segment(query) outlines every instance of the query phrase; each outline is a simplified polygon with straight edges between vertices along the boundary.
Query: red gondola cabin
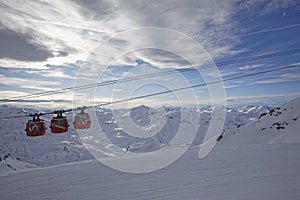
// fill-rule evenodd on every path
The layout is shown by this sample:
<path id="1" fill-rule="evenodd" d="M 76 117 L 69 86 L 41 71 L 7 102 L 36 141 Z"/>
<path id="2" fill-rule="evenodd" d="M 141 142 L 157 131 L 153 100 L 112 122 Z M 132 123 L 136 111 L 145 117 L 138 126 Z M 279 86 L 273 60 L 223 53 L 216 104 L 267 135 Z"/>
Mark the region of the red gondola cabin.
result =
<path id="1" fill-rule="evenodd" d="M 53 117 L 50 123 L 50 128 L 52 133 L 64 133 L 68 131 L 68 129 L 69 125 L 66 117 L 64 116 L 62 116 L 62 112 L 60 111 L 57 112 L 57 117 Z"/>
<path id="2" fill-rule="evenodd" d="M 26 135 L 32 137 L 45 135 L 46 130 L 44 122 L 45 121 L 40 119 L 38 114 L 34 114 L 36 115 L 30 115 L 33 116 L 33 119 L 28 121 L 26 124 L 26 130 L 25 128 L 26 134 Z"/>
<path id="3" fill-rule="evenodd" d="M 75 129 L 87 129 L 91 127 L 91 121 L 90 117 L 88 113 L 85 113 L 83 108 L 81 108 L 81 112 L 76 114 L 74 118 L 74 125 Z"/>

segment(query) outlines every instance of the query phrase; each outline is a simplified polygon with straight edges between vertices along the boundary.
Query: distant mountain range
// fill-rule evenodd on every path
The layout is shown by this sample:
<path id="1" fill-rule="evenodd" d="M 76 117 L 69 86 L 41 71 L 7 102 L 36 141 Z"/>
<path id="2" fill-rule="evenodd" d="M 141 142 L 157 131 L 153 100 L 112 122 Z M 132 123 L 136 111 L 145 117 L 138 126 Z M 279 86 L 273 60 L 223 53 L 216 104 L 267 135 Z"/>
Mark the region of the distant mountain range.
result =
<path id="1" fill-rule="evenodd" d="M 199 128 L 192 145 L 198 145 L 202 143 L 212 116 L 217 108 L 211 107 L 206 107 L 199 109 L 189 108 L 182 111 L 192 115 L 196 113 L 200 114 L 200 119 L 195 119 L 191 118 L 189 122 L 183 122 L 182 115 L 179 108 L 169 108 L 155 109 L 144 106 L 139 106 L 130 110 L 121 110 L 97 109 L 96 112 L 97 119 L 102 130 L 110 141 L 112 143 L 124 149 L 124 151 L 130 151 L 140 153 L 158 150 L 169 143 L 175 135 L 181 123 L 198 123 Z M 10 173 L 12 171 L 38 167 L 43 167 L 71 162 L 93 159 L 93 157 L 84 145 L 82 144 L 81 139 L 72 124 L 72 114 L 68 113 L 67 116 L 71 125 L 68 133 L 58 134 L 51 134 L 48 128 L 46 135 L 41 137 L 27 137 L 24 130 L 27 118 L 6 119 L 0 121 L 0 174 Z M 300 98 L 291 101 L 285 104 L 280 107 L 274 108 L 267 106 L 250 106 L 226 109 L 226 117 L 223 129 L 217 133 L 224 135 L 219 145 L 240 145 L 260 143 L 300 143 Z M 26 115 L 37 111 L 33 110 L 6 106 L 0 107 L 0 114 L 2 117 L 7 116 Z M 137 129 L 130 124 L 119 124 L 118 119 L 129 117 L 135 125 L 144 131 L 149 133 L 152 137 L 141 138 L 133 136 L 128 132 Z M 52 116 L 45 116 L 44 119 L 48 126 Z M 106 149 L 110 149 L 109 144 Z"/>

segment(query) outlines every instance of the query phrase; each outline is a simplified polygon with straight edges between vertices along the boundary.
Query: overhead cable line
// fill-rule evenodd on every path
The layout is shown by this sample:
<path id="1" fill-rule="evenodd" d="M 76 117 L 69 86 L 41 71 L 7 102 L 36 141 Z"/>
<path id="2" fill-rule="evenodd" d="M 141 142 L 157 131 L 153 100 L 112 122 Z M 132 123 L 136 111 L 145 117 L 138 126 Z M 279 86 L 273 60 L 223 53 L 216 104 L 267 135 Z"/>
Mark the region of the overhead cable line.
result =
<path id="1" fill-rule="evenodd" d="M 157 96 L 160 95 L 188 89 L 194 88 L 201 87 L 214 84 L 231 81 L 234 80 L 248 77 L 255 76 L 272 72 L 277 71 L 293 68 L 298 67 L 300 66 L 300 64 L 295 64 L 297 65 L 291 65 L 283 67 L 267 70 L 249 74 L 233 77 L 217 81 L 213 81 L 211 82 L 194 85 L 180 88 L 175 89 L 171 90 L 162 91 L 162 92 L 153 93 L 135 97 L 130 98 L 126 99 L 119 100 L 111 102 L 95 105 L 93 107 L 110 105 L 134 100 L 139 99 L 145 98 L 153 96 Z"/>
<path id="2" fill-rule="evenodd" d="M 226 82 L 230 81 L 259 75 L 277 71 L 298 67 L 300 66 L 300 64 L 294 64 L 296 65 L 291 65 L 283 67 L 262 71 L 244 75 L 237 76 L 229 78 L 222 80 L 199 84 L 175 89 L 171 90 L 161 91 L 163 92 L 152 93 L 135 97 L 128 98 L 110 102 L 102 103 L 97 105 L 84 107 L 85 109 L 104 106 L 126 102 L 144 98 L 170 93 L 178 91 L 200 87 L 211 85 L 219 83 Z M 0 118 L 0 119 L 4 119 L 21 118 L 28 117 L 28 115 L 21 115 L 19 116 L 12 116 L 4 117 Z M 55 114 L 56 111 L 53 112 L 43 113 L 38 114 L 41 116 Z M 79 109 L 77 108 L 73 108 L 75 109 L 64 110 L 61 112 L 71 112 Z"/>
<path id="3" fill-rule="evenodd" d="M 292 50 L 284 51 L 268 54 L 261 55 L 257 56 L 247 57 L 239 59 L 225 61 L 213 64 L 204 65 L 196 67 L 192 67 L 183 69 L 174 69 L 163 72 L 159 72 L 147 74 L 131 77 L 118 79 L 114 80 L 95 83 L 65 88 L 56 90 L 52 90 L 50 91 L 18 96 L 13 97 L 4 99 L 0 99 L 0 102 L 6 102 L 4 103 L 20 101 L 27 99 L 35 98 L 39 97 L 46 96 L 63 93 L 71 92 L 73 91 L 87 89 L 95 87 L 101 87 L 110 85 L 118 83 L 122 83 L 131 81 L 142 80 L 147 78 L 164 76 L 167 75 L 180 72 L 184 72 L 191 71 L 197 69 L 201 70 L 205 69 L 210 68 L 215 65 L 218 67 L 245 62 L 248 62 L 258 60 L 288 55 L 299 53 L 300 53 L 300 49 L 294 49 Z"/>
<path id="4" fill-rule="evenodd" d="M 4 117 L 1 117 L 0 119 L 8 119 L 21 118 L 30 117 L 34 115 L 34 114 L 29 114 L 25 115 L 11 116 Z M 35 113 L 35 115 L 43 116 L 48 115 L 58 114 L 57 113 L 57 111 L 52 111 L 54 112 L 37 113 Z M 78 110 L 78 108 L 73 108 L 75 109 L 59 110 L 61 113 L 73 112 L 72 111 Z"/>

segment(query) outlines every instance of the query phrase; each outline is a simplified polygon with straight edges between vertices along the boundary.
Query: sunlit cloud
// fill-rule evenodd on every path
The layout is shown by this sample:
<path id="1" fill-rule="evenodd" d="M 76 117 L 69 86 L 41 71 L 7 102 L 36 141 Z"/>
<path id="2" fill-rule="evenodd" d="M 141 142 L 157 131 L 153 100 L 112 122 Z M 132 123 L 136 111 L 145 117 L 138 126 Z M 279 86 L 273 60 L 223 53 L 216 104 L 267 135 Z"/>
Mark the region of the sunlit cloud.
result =
<path id="1" fill-rule="evenodd" d="M 260 1 L 256 0 L 240 1 L 225 0 L 221 2 L 216 0 L 193 1 L 195 0 L 181 1 L 176 0 L 168 1 L 151 1 L 124 0 L 108 1 L 104 0 L 87 2 L 83 0 L 69 1 L 30 1 L 26 2 L 5 0 L 1 4 L 1 41 L 2 47 L 0 61 L 0 66 L 6 69 L 15 70 L 16 74 L 4 71 L 0 78 L 2 86 L 13 93 L 0 93 L 7 97 L 12 97 L 14 91 L 25 94 L 62 88 L 81 85 L 106 81 L 144 74 L 137 71 L 141 68 L 139 62 L 149 63 L 148 68 L 153 67 L 157 72 L 161 72 L 165 69 L 182 69 L 214 63 L 214 59 L 231 58 L 241 55 L 248 56 L 247 52 L 253 49 L 258 53 L 263 53 L 267 47 L 275 52 L 282 47 L 293 46 L 295 42 L 287 40 L 280 43 L 274 43 L 271 39 L 269 45 L 261 46 L 264 42 L 261 37 L 254 41 L 250 40 L 244 43 L 247 36 L 251 39 L 258 35 L 283 31 L 297 30 L 299 24 L 279 24 L 275 27 L 269 23 L 252 24 L 248 28 L 244 22 L 249 19 L 240 19 L 241 13 L 249 18 L 257 17 L 258 7 L 260 11 L 258 17 L 271 15 L 280 12 L 285 19 L 289 16 L 289 9 L 296 5 L 298 1 Z M 206 71 L 202 73 L 204 79 L 223 78 L 230 77 L 251 71 L 255 72 L 263 68 L 269 69 L 276 66 L 270 63 L 256 62 L 224 67 L 220 67 L 219 71 Z M 282 71 L 282 73 L 250 78 L 226 83 L 226 89 L 234 89 L 241 85 L 269 84 L 283 82 L 294 82 L 299 80 L 299 73 Z M 151 78 L 154 83 L 173 83 L 173 88 L 181 88 L 180 82 L 172 74 L 164 77 Z M 137 82 L 124 84 L 124 88 L 113 88 L 115 93 L 125 97 L 127 88 L 134 84 L 143 86 L 143 80 Z M 185 78 L 189 85 L 202 83 L 203 79 L 187 74 Z M 69 95 L 58 95 L 50 98 L 57 99 L 66 98 L 69 102 Z M 100 90 L 105 95 L 110 95 L 111 91 Z M 191 64 L 188 60 L 196 58 L 197 62 Z M 199 48 L 192 47 L 191 41 L 197 44 Z M 165 101 L 162 97 L 158 100 L 165 103 L 173 101 Z M 184 105 L 188 105 L 188 100 L 184 100 Z M 151 103 L 150 99 L 143 103 Z M 173 34 L 166 34 L 168 30 Z M 158 48 L 148 48 L 149 46 Z"/>

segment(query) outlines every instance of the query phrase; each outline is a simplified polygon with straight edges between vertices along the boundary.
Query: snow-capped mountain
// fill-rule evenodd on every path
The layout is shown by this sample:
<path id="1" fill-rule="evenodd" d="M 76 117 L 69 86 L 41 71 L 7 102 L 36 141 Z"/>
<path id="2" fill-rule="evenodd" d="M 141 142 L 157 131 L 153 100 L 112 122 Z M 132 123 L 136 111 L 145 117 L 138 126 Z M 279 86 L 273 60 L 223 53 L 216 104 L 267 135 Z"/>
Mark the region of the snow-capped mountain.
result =
<path id="1" fill-rule="evenodd" d="M 169 143 L 172 139 L 181 123 L 198 123 L 198 130 L 192 145 L 198 145 L 202 143 L 213 114 L 217 114 L 217 108 L 211 107 L 182 109 L 182 114 L 178 108 L 170 108 L 156 109 L 145 106 L 139 106 L 130 110 L 116 109 L 118 110 L 100 109 L 96 110 L 97 119 L 102 130 L 111 142 L 127 151 L 138 152 L 138 153 L 154 151 L 161 148 Z M 71 125 L 68 133 L 60 134 L 51 134 L 48 128 L 46 135 L 42 137 L 26 137 L 25 128 L 26 118 L 15 118 L 17 119 L 1 120 L 0 125 L 0 171 L 7 171 L 16 170 L 24 168 L 42 167 L 85 160 L 94 158 L 84 146 L 76 130 Z M 224 144 L 230 140 L 243 143 L 254 142 L 259 142 L 266 138 L 267 142 L 275 142 L 284 141 L 288 142 L 299 139 L 299 136 L 295 134 L 299 128 L 299 112 L 300 98 L 286 104 L 279 108 L 271 108 L 267 106 L 251 106 L 226 109 L 226 117 L 223 129 L 217 134 L 224 134 Z M 2 106 L 0 110 L 2 117 L 7 116 L 25 115 L 29 113 L 35 113 L 35 110 L 25 110 L 21 108 Z M 144 138 L 135 137 L 128 133 L 133 128 L 128 124 L 120 123 L 120 119 L 129 117 L 135 125 L 152 136 Z M 200 113 L 200 119 L 190 117 L 188 122 L 180 117 L 185 114 L 192 116 L 198 116 Z M 48 125 L 52 116 L 44 116 L 45 121 Z M 67 114 L 70 123 L 72 121 L 72 114 Z M 271 138 L 268 135 L 273 134 Z M 107 145 L 107 149 L 111 148 Z"/>
<path id="2" fill-rule="evenodd" d="M 26 119 L 0 120 L 1 129 L 0 142 L 1 147 L 0 174 L 0 191 L 2 199 L 146 199 L 245 199 L 299 199 L 299 130 L 300 97 L 278 108 L 260 107 L 228 108 L 223 133 L 223 138 L 215 147 L 208 156 L 203 159 L 198 159 L 199 145 L 192 146 L 183 156 L 171 165 L 155 172 L 143 174 L 122 173 L 106 166 L 96 160 L 86 160 L 92 158 L 81 142 L 76 131 L 71 127 L 68 133 L 54 135 L 47 130 L 46 136 L 31 138 L 25 136 L 24 128 Z M 185 123 L 192 123 L 196 121 L 193 117 L 188 121 L 184 121 L 179 118 L 180 114 L 187 114 L 191 116 L 196 113 L 200 114 L 199 129 L 193 144 L 199 144 L 212 116 L 218 114 L 217 108 L 186 109 L 181 113 L 176 109 L 167 109 L 164 116 L 160 111 L 144 106 L 140 106 L 132 110 L 118 110 L 98 109 L 97 114 L 99 123 L 103 125 L 103 130 L 112 142 L 119 145 L 129 146 L 129 151 L 137 152 L 150 151 L 164 145 L 170 138 L 164 135 L 171 134 L 170 130 L 175 130 L 176 124 Z M 133 122 L 148 131 L 158 131 L 152 140 L 127 136 L 129 127 L 119 123 L 119 117 L 131 117 Z M 26 114 L 37 111 L 6 107 L 0 110 L 2 116 Z M 162 129 L 150 125 L 150 121 L 163 117 L 167 119 Z M 166 158 L 163 154 L 157 154 L 158 162 Z M 126 159 L 124 164 L 129 166 L 133 165 L 131 159 Z M 50 116 L 44 116 L 45 121 L 49 124 Z M 68 115 L 69 120 L 73 117 Z"/>
<path id="3" fill-rule="evenodd" d="M 261 113 L 259 117 L 252 122 L 244 125 L 234 127 L 229 130 L 224 138 L 229 138 L 236 144 L 243 144 L 266 143 L 300 143 L 300 98 L 297 98 L 279 107 L 273 108 L 267 112 Z"/>

